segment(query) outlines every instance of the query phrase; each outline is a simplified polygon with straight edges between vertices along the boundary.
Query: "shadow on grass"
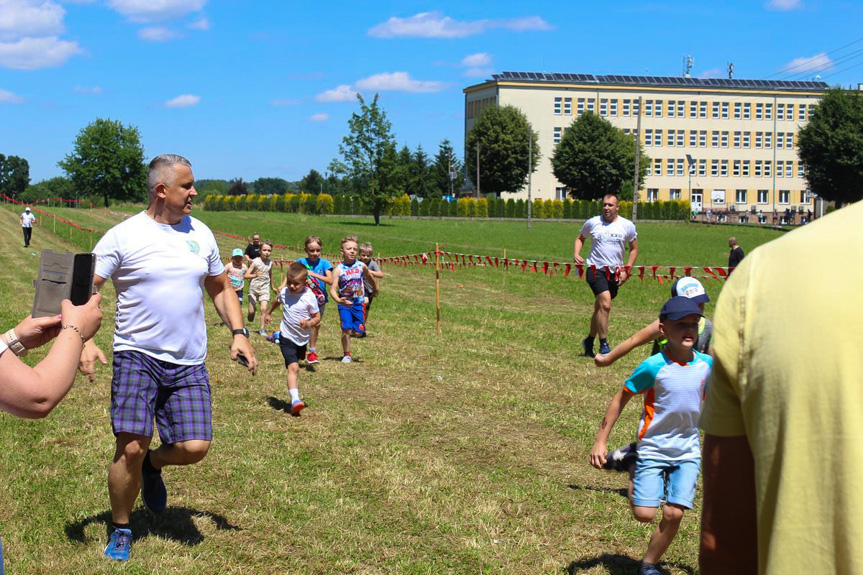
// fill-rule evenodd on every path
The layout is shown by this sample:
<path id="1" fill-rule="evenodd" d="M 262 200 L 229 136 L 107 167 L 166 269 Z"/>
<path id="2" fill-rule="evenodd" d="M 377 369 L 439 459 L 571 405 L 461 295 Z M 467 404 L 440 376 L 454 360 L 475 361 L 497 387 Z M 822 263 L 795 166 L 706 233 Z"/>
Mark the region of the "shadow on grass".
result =
<path id="1" fill-rule="evenodd" d="M 343 358 L 343 356 L 328 356 L 326 357 L 319 358 L 322 360 L 327 361 L 332 361 L 337 363 L 341 363 Z M 362 363 L 362 360 L 359 360 L 354 357 L 352 357 L 352 359 L 351 363 Z"/>
<path id="2" fill-rule="evenodd" d="M 344 221 L 337 222 L 338 224 L 348 226 L 375 227 L 380 227 L 378 228 L 389 227 L 393 227 L 393 224 L 385 224 L 382 217 L 380 225 L 376 226 L 373 220 L 369 222 Z"/>
<path id="3" fill-rule="evenodd" d="M 570 562 L 566 569 L 566 573 L 573 575 L 598 566 L 603 566 L 611 575 L 626 575 L 637 574 L 640 560 L 635 560 L 627 556 L 608 554 L 604 554 L 596 558 Z M 694 574 L 695 570 L 688 565 L 683 565 L 675 562 L 669 563 L 664 562 L 659 564 L 659 569 L 661 573 L 666 574 L 670 573 L 666 567 L 672 567 L 690 575 Z"/>
<path id="4" fill-rule="evenodd" d="M 149 535 L 153 535 L 178 542 L 192 547 L 202 542 L 204 537 L 196 527 L 193 518 L 206 518 L 212 521 L 218 530 L 242 531 L 240 527 L 233 525 L 223 516 L 204 511 L 200 511 L 183 507 L 168 507 L 165 511 L 157 515 L 143 509 L 139 509 L 133 512 L 130 517 L 130 526 L 135 538 L 139 539 Z M 108 527 L 111 522 L 111 511 L 101 513 L 67 525 L 65 529 L 68 540 L 86 543 L 85 528 L 91 524 L 102 524 Z"/>
<path id="5" fill-rule="evenodd" d="M 623 488 L 617 489 L 606 487 L 600 487 L 588 485 L 584 486 L 580 485 L 571 484 L 567 486 L 573 490 L 577 491 L 582 490 L 602 492 L 609 493 L 616 493 L 624 498 L 628 498 L 628 488 Z"/>

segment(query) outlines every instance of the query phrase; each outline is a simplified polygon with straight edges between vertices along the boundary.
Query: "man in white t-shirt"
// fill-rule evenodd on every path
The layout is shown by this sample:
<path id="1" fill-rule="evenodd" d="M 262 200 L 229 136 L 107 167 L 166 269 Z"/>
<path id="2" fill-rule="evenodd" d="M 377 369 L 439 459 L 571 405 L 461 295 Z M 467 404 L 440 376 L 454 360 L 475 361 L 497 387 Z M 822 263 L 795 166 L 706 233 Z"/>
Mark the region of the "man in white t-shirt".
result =
<path id="1" fill-rule="evenodd" d="M 600 341 L 599 353 L 605 355 L 611 351 L 607 341 L 608 324 L 612 301 L 617 295 L 619 286 L 623 285 L 631 275 L 631 268 L 636 262 L 638 251 L 637 234 L 635 226 L 631 221 L 618 215 L 619 209 L 619 197 L 610 193 L 603 198 L 602 215 L 591 218 L 586 221 L 574 243 L 574 260 L 576 264 L 586 264 L 585 277 L 595 296 L 594 311 L 591 318 L 589 334 L 582 342 L 583 354 L 588 357 L 594 357 L 593 343 L 598 334 Z M 579 254 L 588 236 L 591 240 L 591 250 L 586 260 Z M 622 261 L 627 244 L 629 248 L 629 255 L 625 268 Z"/>
<path id="2" fill-rule="evenodd" d="M 29 247 L 31 238 L 33 224 L 36 222 L 36 217 L 31 213 L 31 209 L 28 205 L 23 213 L 20 214 L 22 229 L 25 243 L 25 247 Z"/>
<path id="3" fill-rule="evenodd" d="M 231 358 L 246 364 L 253 375 L 258 365 L 243 322 L 240 305 L 222 264 L 215 238 L 207 226 L 190 215 L 193 201 L 197 194 L 190 162 L 179 155 L 161 155 L 151 160 L 147 177 L 149 208 L 110 229 L 93 249 L 97 256 L 94 283 L 99 288 L 111 277 L 117 294 L 111 400 L 111 419 L 117 447 L 110 467 L 108 480 L 113 526 L 105 553 L 111 559 L 128 561 L 132 538 L 129 519 L 140 489 L 145 505 L 156 513 L 165 509 L 168 496 L 160 472 L 165 465 L 190 465 L 205 458 L 212 438 L 210 384 L 206 366 L 207 336 L 204 314 L 204 293 L 210 296 L 223 322 L 232 330 Z M 81 372 L 92 377 L 96 358 L 106 364 L 105 356 L 90 339 L 81 356 Z M 150 451 L 155 418 L 162 445 Z"/>

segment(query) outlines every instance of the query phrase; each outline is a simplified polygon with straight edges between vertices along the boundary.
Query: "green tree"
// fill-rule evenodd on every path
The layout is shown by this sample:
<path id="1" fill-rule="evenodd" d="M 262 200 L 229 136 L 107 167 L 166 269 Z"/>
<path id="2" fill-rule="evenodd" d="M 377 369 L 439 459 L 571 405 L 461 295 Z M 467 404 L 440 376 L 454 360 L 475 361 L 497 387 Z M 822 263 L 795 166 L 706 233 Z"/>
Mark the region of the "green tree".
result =
<path id="1" fill-rule="evenodd" d="M 46 200 L 52 198 L 75 199 L 75 189 L 72 183 L 69 179 L 62 176 L 58 176 L 53 178 L 30 185 L 20 197 L 21 201 L 28 203 L 32 203 L 41 200 Z"/>
<path id="2" fill-rule="evenodd" d="M 5 156 L 0 153 L 0 193 L 4 193 L 13 198 L 15 198 L 20 195 L 26 190 L 30 183 L 29 170 L 29 164 L 26 159 L 16 156 Z"/>
<path id="3" fill-rule="evenodd" d="M 805 167 L 807 181 L 811 190 L 822 198 L 839 204 L 855 202 L 863 198 L 863 93 L 835 88 L 829 90 L 814 111 L 807 125 L 799 131 L 799 156 Z"/>
<path id="4" fill-rule="evenodd" d="M 410 172 L 410 182 L 409 186 L 412 194 L 423 198 L 428 197 L 429 189 L 430 169 L 428 156 L 420 144 L 412 155 L 412 162 Z"/>
<path id="5" fill-rule="evenodd" d="M 227 195 L 247 195 L 249 192 L 248 185 L 244 182 L 242 178 L 237 178 L 230 181 L 230 186 L 227 191 Z"/>
<path id="6" fill-rule="evenodd" d="M 371 104 L 367 104 L 362 95 L 357 94 L 360 105 L 360 113 L 354 112 L 348 122 L 350 133 L 344 137 L 339 149 L 344 158 L 353 187 L 374 217 L 375 225 L 380 225 L 380 216 L 391 202 L 393 195 L 399 191 L 397 177 L 397 154 L 390 123 L 387 119 L 385 112 L 378 104 L 379 95 L 375 94 Z"/>
<path id="7" fill-rule="evenodd" d="M 405 193 L 409 195 L 412 193 L 411 184 L 411 175 L 413 168 L 414 157 L 410 149 L 407 145 L 403 145 L 398 151 L 396 159 L 396 172 L 395 176 L 400 194 Z"/>
<path id="8" fill-rule="evenodd" d="M 325 184 L 326 183 L 324 177 L 317 170 L 311 169 L 309 173 L 305 177 L 300 180 L 300 188 L 303 192 L 313 194 L 318 194 L 322 192 Z"/>
<path id="9" fill-rule="evenodd" d="M 274 177 L 261 177 L 252 182 L 251 187 L 257 194 L 270 195 L 268 194 L 278 195 L 282 195 L 289 192 L 289 182 L 282 178 Z"/>
<path id="10" fill-rule="evenodd" d="M 554 176 L 568 188 L 573 197 L 580 199 L 600 199 L 609 193 L 620 194 L 622 198 L 631 197 L 631 185 L 635 159 L 636 141 L 634 136 L 627 135 L 606 120 L 595 114 L 588 112 L 578 117 L 571 125 L 554 151 L 551 162 Z M 650 159 L 642 152 L 639 164 L 639 189 L 643 183 Z M 629 194 L 625 187 L 629 184 Z"/>
<path id="11" fill-rule="evenodd" d="M 529 152 L 532 138 L 532 167 L 535 172 L 541 155 L 538 143 L 538 135 L 531 127 L 525 115 L 516 107 L 508 105 L 503 107 L 495 106 L 487 106 L 480 114 L 467 138 L 466 145 L 466 163 L 473 168 L 468 170 L 470 177 L 476 187 L 477 146 L 479 146 L 480 184 L 480 192 L 487 193 L 517 192 L 526 184 L 529 164 Z"/>
<path id="12" fill-rule="evenodd" d="M 435 157 L 430 173 L 429 197 L 435 197 L 439 198 L 446 195 L 450 195 L 450 189 L 456 195 L 463 184 L 462 167 L 462 163 L 459 161 L 449 140 L 445 139 L 440 143 L 438 152 Z M 455 178 L 451 180 L 450 172 L 455 173 Z"/>
<path id="13" fill-rule="evenodd" d="M 98 118 L 80 131 L 73 145 L 73 151 L 58 163 L 81 195 L 97 195 L 102 197 L 107 208 L 110 199 L 121 200 L 142 201 L 146 199 L 146 167 L 144 163 L 144 152 L 138 129 L 131 125 L 125 126 L 119 121 Z"/>

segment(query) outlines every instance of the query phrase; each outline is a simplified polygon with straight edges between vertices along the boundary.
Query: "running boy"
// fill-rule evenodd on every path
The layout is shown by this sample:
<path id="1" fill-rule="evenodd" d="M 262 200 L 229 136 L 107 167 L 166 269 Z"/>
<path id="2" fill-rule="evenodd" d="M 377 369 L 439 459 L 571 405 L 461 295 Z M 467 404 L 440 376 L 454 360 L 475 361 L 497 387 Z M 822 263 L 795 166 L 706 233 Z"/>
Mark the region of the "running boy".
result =
<path id="1" fill-rule="evenodd" d="M 244 251 L 240 248 L 235 248 L 232 253 L 231 261 L 226 267 L 226 272 L 232 288 L 234 289 L 241 305 L 243 301 L 244 281 L 245 275 L 248 269 L 244 262 Z"/>
<path id="2" fill-rule="evenodd" d="M 312 327 L 320 324 L 321 318 L 316 297 L 307 286 L 308 272 L 305 266 L 298 262 L 294 262 L 289 267 L 286 279 L 287 286 L 279 290 L 277 298 L 263 315 L 264 323 L 269 323 L 271 313 L 281 304 L 283 308 L 283 315 L 280 327 L 279 344 L 288 371 L 287 381 L 291 402 L 291 416 L 299 416 L 306 404 L 299 398 L 298 383 L 299 361 L 305 359 L 307 347 Z"/>
<path id="3" fill-rule="evenodd" d="M 325 306 L 328 301 L 328 288 L 333 282 L 333 265 L 326 259 L 321 257 L 323 241 L 318 236 L 310 235 L 305 239 L 304 246 L 306 257 L 296 260 L 305 266 L 308 271 L 308 275 L 322 293 L 324 301 L 322 305 L 319 300 L 320 317 L 323 318 Z M 312 327 L 309 344 L 307 359 L 309 364 L 319 363 L 316 346 L 320 330 L 320 322 Z"/>
<path id="4" fill-rule="evenodd" d="M 342 255 L 342 261 L 337 264 L 335 268 L 333 282 L 330 289 L 330 295 L 337 302 L 342 332 L 341 340 L 344 354 L 341 362 L 351 364 L 350 337 L 361 337 L 365 333 L 363 305 L 365 301 L 364 277 L 372 287 L 370 295 L 375 296 L 377 289 L 377 283 L 366 265 L 357 259 L 358 243 L 356 236 L 347 236 L 341 240 L 340 251 Z"/>
<path id="5" fill-rule="evenodd" d="M 270 291 L 274 290 L 271 273 L 272 263 L 270 256 L 274 244 L 269 240 L 261 241 L 260 257 L 253 259 L 250 264 L 244 278 L 250 280 L 248 292 L 249 298 L 247 321 L 251 323 L 255 319 L 257 305 L 260 305 L 262 315 L 261 315 L 259 335 L 267 336 L 263 314 L 270 299 Z"/>
<path id="6" fill-rule="evenodd" d="M 656 566 L 676 535 L 685 510 L 692 508 L 700 464 L 700 450 L 698 425 L 705 385 L 712 366 L 712 358 L 693 349 L 697 335 L 698 323 L 702 313 L 695 301 L 682 295 L 667 300 L 660 313 L 660 331 L 668 340 L 664 351 L 647 359 L 639 365 L 622 388 L 611 400 L 596 436 L 589 458 L 593 467 L 602 468 L 606 465 L 607 443 L 610 432 L 625 406 L 635 394 L 644 394 L 644 408 L 638 429 L 637 458 L 629 486 L 631 509 L 636 520 L 647 523 L 653 520 L 660 505 L 664 501 L 661 522 L 653 533 L 638 572 L 643 575 L 658 575 L 662 573 Z"/>
<path id="7" fill-rule="evenodd" d="M 372 276 L 379 279 L 385 277 L 376 261 L 372 258 L 373 252 L 373 245 L 369 242 L 364 242 L 360 247 L 360 253 L 359 260 L 367 266 Z M 364 287 L 366 294 L 366 301 L 364 309 L 364 322 L 367 323 L 368 318 L 374 295 L 372 295 L 373 289 L 369 282 L 364 280 Z"/>

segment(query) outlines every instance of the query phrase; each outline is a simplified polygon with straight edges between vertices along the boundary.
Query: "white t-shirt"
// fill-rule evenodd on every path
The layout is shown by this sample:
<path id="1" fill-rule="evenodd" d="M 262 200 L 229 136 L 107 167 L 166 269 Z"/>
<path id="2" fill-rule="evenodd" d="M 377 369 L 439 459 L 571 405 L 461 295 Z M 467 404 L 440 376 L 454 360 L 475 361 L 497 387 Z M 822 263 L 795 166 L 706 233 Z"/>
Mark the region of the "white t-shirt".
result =
<path id="1" fill-rule="evenodd" d="M 309 319 L 315 314 L 319 313 L 319 308 L 316 297 L 307 286 L 301 294 L 293 294 L 286 286 L 279 293 L 278 300 L 283 306 L 283 317 L 280 327 L 280 337 L 285 337 L 300 346 L 305 345 L 309 342 L 311 328 L 299 328 L 300 320 Z"/>
<path id="2" fill-rule="evenodd" d="M 31 213 L 27 212 L 23 212 L 20 216 L 22 224 L 22 227 L 26 228 L 30 228 L 37 218 Z"/>
<path id="3" fill-rule="evenodd" d="M 209 276 L 217 276 L 224 271 L 215 238 L 207 226 L 191 216 L 186 216 L 176 225 L 160 224 L 142 212 L 109 229 L 93 250 L 97 258 L 95 274 L 103 278 L 111 278 L 118 297 L 115 321 L 114 351 L 134 350 L 164 361 L 184 365 L 201 364 L 206 359 L 207 340 L 204 312 L 204 280 Z"/>
<path id="4" fill-rule="evenodd" d="M 590 253 L 586 259 L 587 265 L 593 265 L 599 268 L 609 267 L 614 269 L 623 266 L 625 249 L 626 245 L 636 239 L 637 235 L 635 225 L 629 220 L 620 216 L 610 223 L 606 223 L 601 216 L 596 216 L 587 220 L 581 229 L 580 234 L 587 238 L 591 238 L 591 246 Z"/>

